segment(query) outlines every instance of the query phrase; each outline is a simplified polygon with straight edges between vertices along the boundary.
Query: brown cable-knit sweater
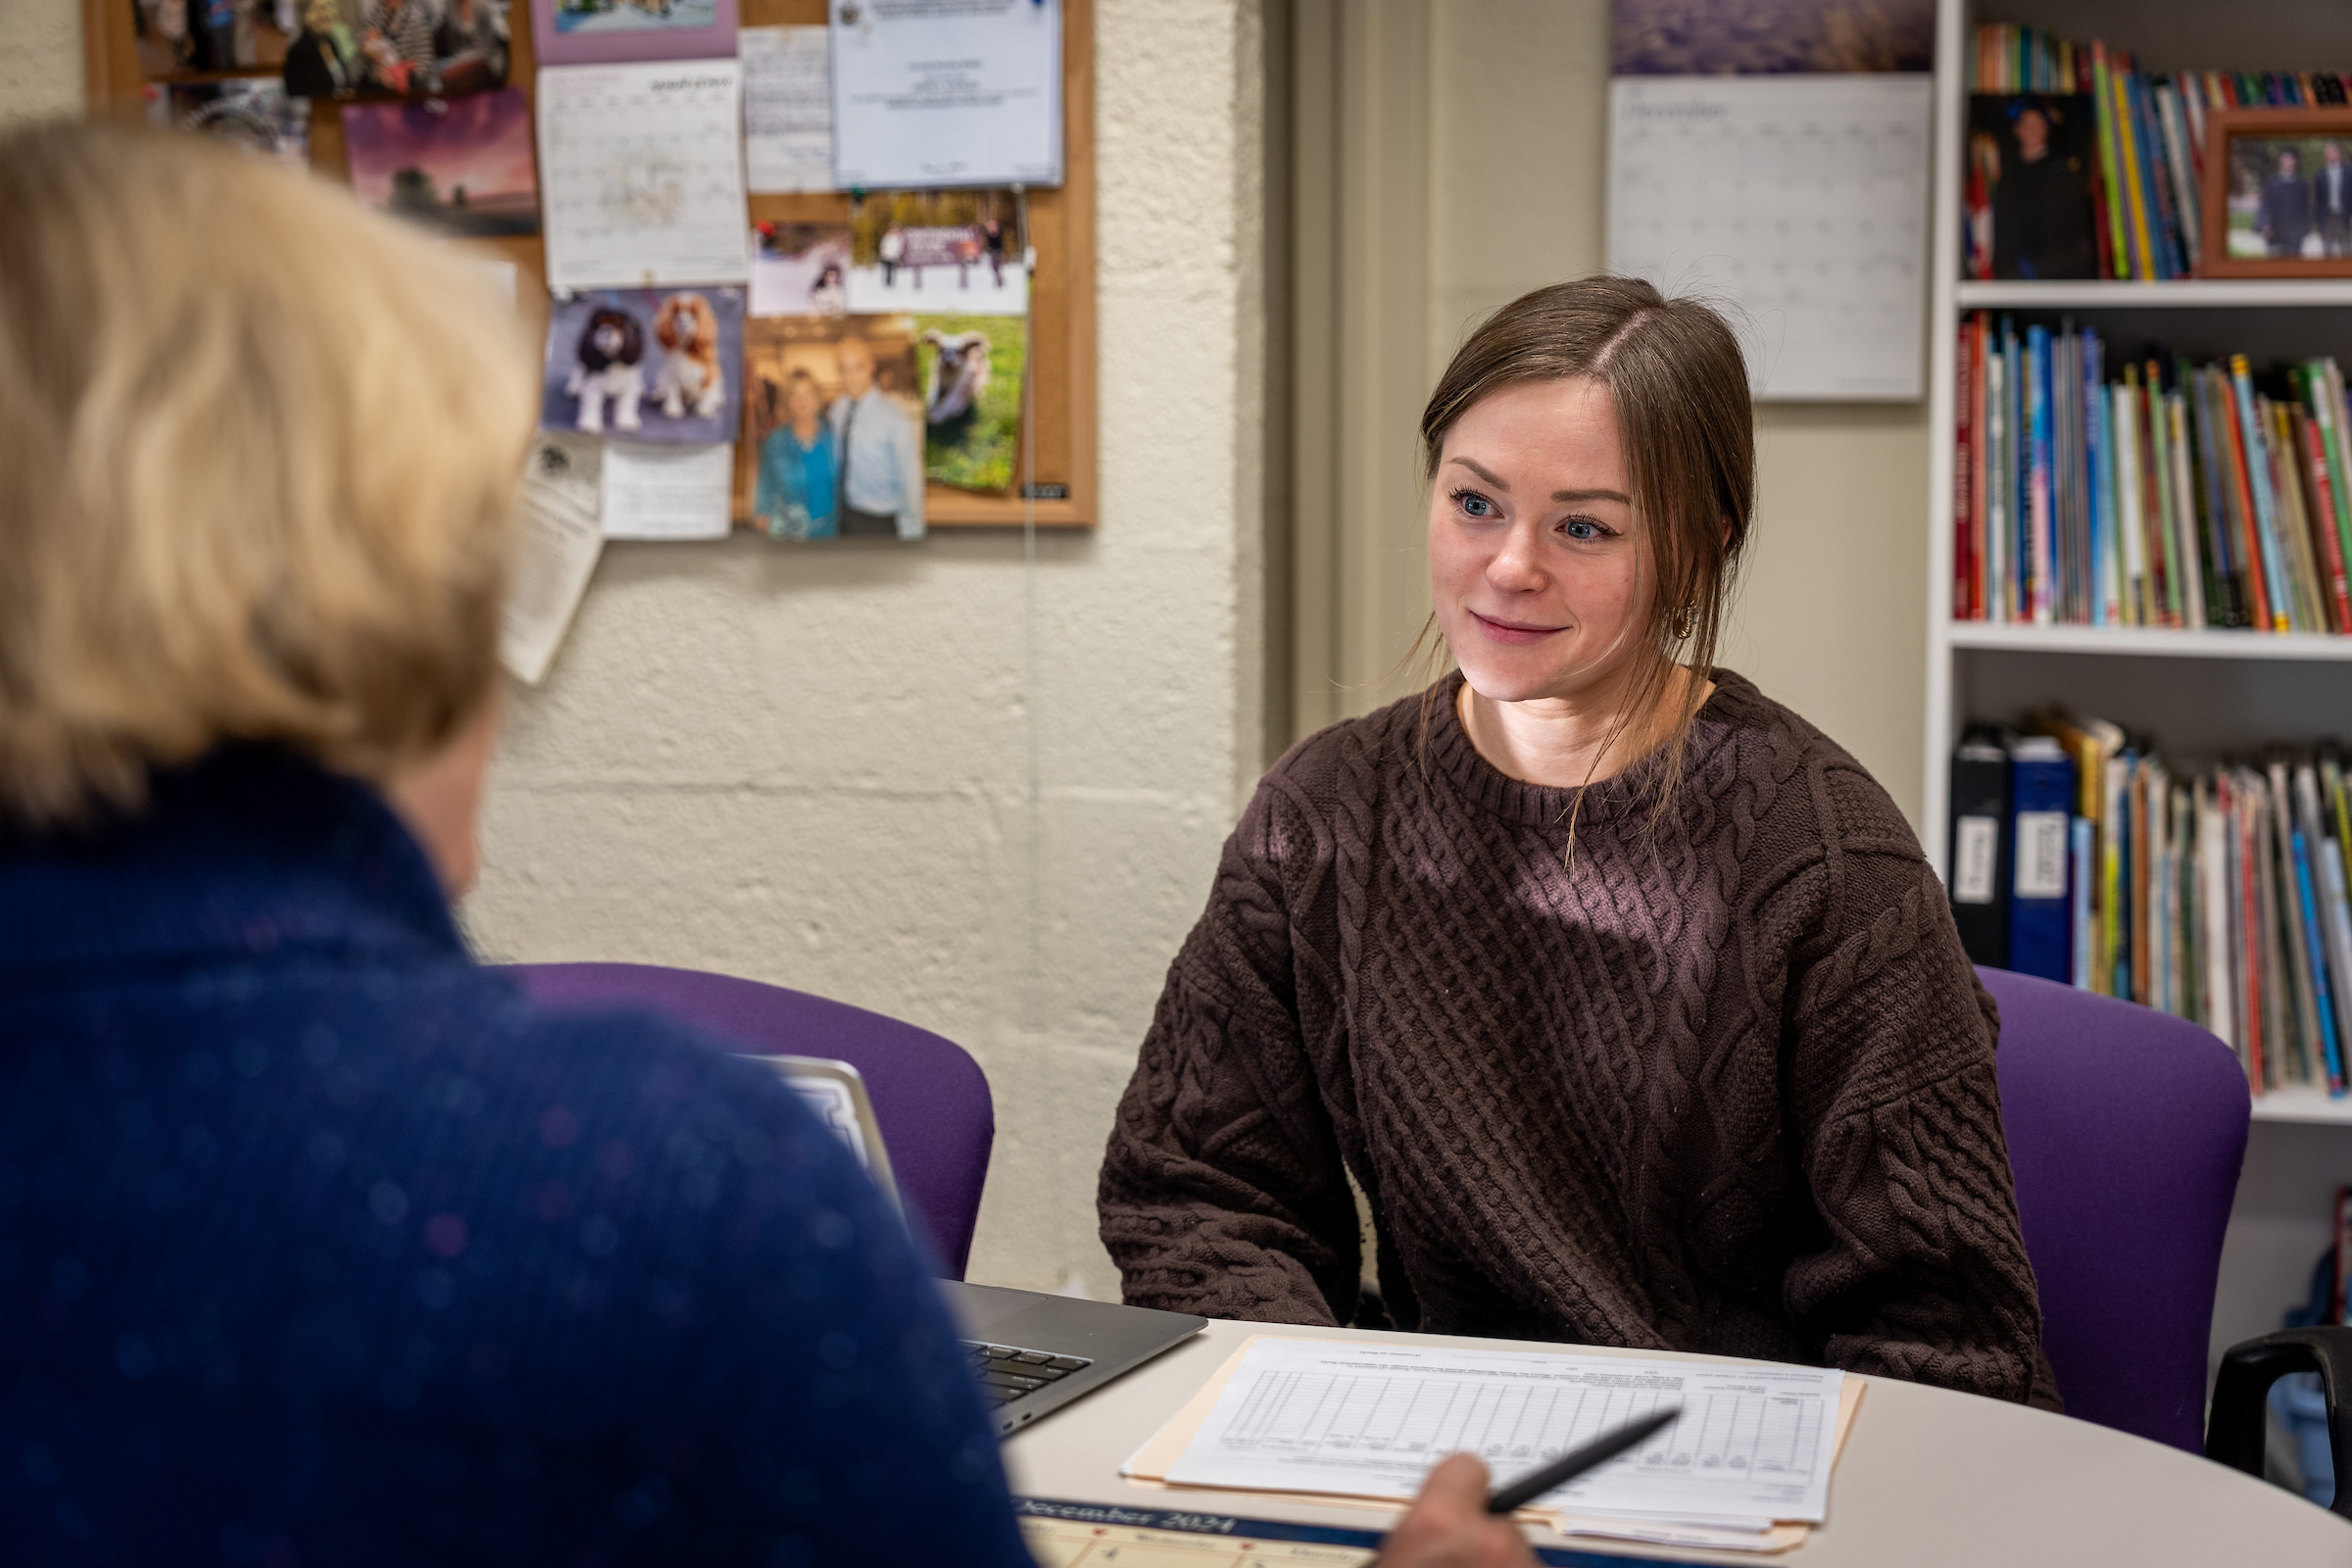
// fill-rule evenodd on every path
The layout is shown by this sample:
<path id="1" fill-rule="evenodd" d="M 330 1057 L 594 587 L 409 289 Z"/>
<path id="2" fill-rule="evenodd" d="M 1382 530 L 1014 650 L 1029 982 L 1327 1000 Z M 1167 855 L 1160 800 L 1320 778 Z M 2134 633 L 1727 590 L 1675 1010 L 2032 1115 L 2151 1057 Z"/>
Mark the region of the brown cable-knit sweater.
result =
<path id="1" fill-rule="evenodd" d="M 1942 894 L 1907 823 L 1880 786 L 1844 751 L 1740 676 L 1723 670 L 1690 734 L 1684 781 L 1653 834 L 1643 767 L 1589 789 L 1578 816 L 1573 873 L 1563 865 L 1572 791 L 1514 782 L 1478 756 L 1457 719 L 1452 676 L 1430 703 L 1425 753 L 1420 698 L 1322 731 L 1271 770 L 1225 848 L 1208 907 L 1174 962 L 1107 1148 L 1099 1193 L 1102 1233 L 1134 1303 L 1238 1319 L 1328 1325 L 1354 1315 L 1359 1268 L 1357 1221 L 1343 1163 L 1367 1192 L 1377 1223 L 1383 1297 L 1401 1326 L 1450 1333 L 1690 1350 L 1819 1363 L 2054 1405 L 1999 1114 L 1992 1056 L 1998 1017 L 1961 949 Z"/>

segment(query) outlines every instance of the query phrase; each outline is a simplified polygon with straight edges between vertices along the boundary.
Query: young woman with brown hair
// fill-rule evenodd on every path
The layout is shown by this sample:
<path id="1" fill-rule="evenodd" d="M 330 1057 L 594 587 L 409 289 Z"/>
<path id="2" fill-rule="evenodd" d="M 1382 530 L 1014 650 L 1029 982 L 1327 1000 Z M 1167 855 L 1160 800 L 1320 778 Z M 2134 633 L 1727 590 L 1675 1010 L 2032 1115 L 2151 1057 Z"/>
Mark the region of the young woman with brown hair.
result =
<path id="1" fill-rule="evenodd" d="M 1441 1332 L 1690 1350 L 1841 1366 L 2020 1400 L 2055 1403 L 2003 1141 L 1993 1067 L 1996 1015 L 1963 954 L 1938 885 L 1893 802 L 1840 747 L 1713 660 L 1753 511 L 1753 437 L 1744 363 L 1719 317 L 1632 280 L 1602 277 L 1537 290 L 1488 318 L 1455 357 L 1423 414 L 1434 629 L 1459 668 L 1419 696 L 1310 737 L 1271 769 L 1225 849 L 1207 909 L 1176 959 L 1110 1139 L 1100 1186 L 1101 1228 L 1133 1302 L 1268 1322 L 1344 1323 L 1357 1314 L 1360 1256 L 1351 1173 L 1375 1218 L 1381 1297 L 1399 1325 Z"/>

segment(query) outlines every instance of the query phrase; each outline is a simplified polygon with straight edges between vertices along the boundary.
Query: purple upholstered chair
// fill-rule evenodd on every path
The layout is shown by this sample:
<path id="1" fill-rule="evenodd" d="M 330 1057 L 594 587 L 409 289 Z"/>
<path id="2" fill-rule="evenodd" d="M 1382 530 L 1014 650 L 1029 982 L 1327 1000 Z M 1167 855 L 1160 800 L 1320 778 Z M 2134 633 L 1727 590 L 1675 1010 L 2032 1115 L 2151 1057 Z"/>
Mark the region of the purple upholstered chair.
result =
<path id="1" fill-rule="evenodd" d="M 940 1261 L 952 1278 L 963 1278 L 994 1136 L 993 1099 L 985 1076 L 966 1052 L 943 1037 L 884 1015 L 785 988 L 715 973 L 629 963 L 560 963 L 512 966 L 512 972 L 537 1002 L 551 1008 L 629 1005 L 669 1014 L 737 1044 L 752 1054 L 814 1056 L 847 1061 L 863 1077 L 906 1206 L 925 1224 Z"/>
<path id="2" fill-rule="evenodd" d="M 2071 1415 L 2195 1452 L 2204 1452 L 2202 1426 L 2208 1347 L 2221 1249 L 2247 1140 L 2251 1098 L 2243 1072 L 2230 1050 L 2204 1028 L 2151 1009 L 2007 971 L 1978 970 L 2002 1011 L 1996 1069 L 2024 1239 L 2040 1289 L 2046 1349 Z"/>

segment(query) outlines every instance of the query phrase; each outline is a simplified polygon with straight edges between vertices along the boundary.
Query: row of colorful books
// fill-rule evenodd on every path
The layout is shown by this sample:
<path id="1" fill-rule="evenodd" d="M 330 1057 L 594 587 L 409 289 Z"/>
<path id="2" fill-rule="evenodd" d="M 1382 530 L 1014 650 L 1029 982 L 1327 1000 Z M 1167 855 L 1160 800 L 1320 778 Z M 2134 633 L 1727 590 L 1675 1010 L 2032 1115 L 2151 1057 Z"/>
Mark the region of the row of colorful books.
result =
<path id="1" fill-rule="evenodd" d="M 1978 27 L 1974 90 L 1985 92 L 2089 92 L 2092 52 L 2096 46 L 2059 37 L 2047 29 L 2005 24 L 1988 24 Z M 2352 101 L 2352 75 L 2326 72 L 2199 72 L 2196 76 L 2220 95 L 2208 100 L 2235 107 L 2297 107 L 2338 105 Z"/>
<path id="2" fill-rule="evenodd" d="M 2159 281 L 2195 275 L 2201 266 L 2208 114 L 2221 108 L 2312 106 L 2352 103 L 2352 76 L 2328 73 L 2140 72 L 2130 53 L 2054 37 L 2039 29 L 1993 24 L 1978 29 L 1977 92 L 1991 94 L 2047 94 L 2075 102 L 2042 102 L 2031 149 L 2020 149 L 2015 138 L 1991 135 L 1974 111 L 1966 197 L 1971 216 L 1988 216 L 2005 166 L 2013 175 L 2022 160 L 2042 160 L 2044 145 L 2056 150 L 2040 185 L 2059 177 L 2059 166 L 2082 162 L 2085 191 L 2044 191 L 2042 200 L 2089 201 L 2091 255 L 2043 258 L 2040 270 L 2000 269 L 1989 244 L 1971 244 L 1968 261 L 1970 276 L 2083 276 Z M 2008 105 L 2020 117 L 2029 105 Z"/>
<path id="3" fill-rule="evenodd" d="M 2024 325 L 1978 311 L 1963 322 L 1957 347 L 1954 618 L 1988 621 L 2352 633 L 2346 570 L 2352 559 L 2352 412 L 2337 363 L 2326 357 L 2256 373 L 2243 355 L 2203 366 L 2157 350 L 2131 362 L 2090 327 Z"/>
<path id="4" fill-rule="evenodd" d="M 2202 1024 L 2237 1051 L 2255 1092 L 2301 1085 L 2342 1096 L 2352 1046 L 2352 808 L 2345 760 L 2331 745 L 2301 752 L 2278 749 L 2256 760 L 2176 773 L 2156 751 L 2104 720 L 2052 713 L 2031 718 L 2022 732 L 1973 726 L 1952 760 L 1951 903 L 1972 958 L 2139 1003 Z"/>

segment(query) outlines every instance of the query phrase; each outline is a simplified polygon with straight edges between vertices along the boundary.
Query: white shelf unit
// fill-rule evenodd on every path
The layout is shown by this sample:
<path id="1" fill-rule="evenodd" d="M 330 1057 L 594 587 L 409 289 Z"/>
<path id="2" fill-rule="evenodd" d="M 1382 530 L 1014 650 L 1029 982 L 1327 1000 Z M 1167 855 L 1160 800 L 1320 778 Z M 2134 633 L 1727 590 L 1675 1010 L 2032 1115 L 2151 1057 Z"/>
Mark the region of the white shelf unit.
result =
<path id="1" fill-rule="evenodd" d="M 2331 353 L 2352 368 L 2352 280 L 1962 281 L 1961 180 L 1977 24 L 2015 22 L 2133 51 L 2145 69 L 2352 69 L 2352 3 L 2258 0 L 2227 8 L 2196 0 L 1939 0 L 1930 330 L 1932 442 L 1923 825 L 1939 874 L 1946 868 L 1949 755 L 1969 719 L 2012 720 L 2030 709 L 2061 704 L 2153 736 L 2171 760 L 2192 765 L 2270 741 L 2352 736 L 2352 636 L 1953 622 L 1955 335 L 1966 313 L 1982 309 L 2054 326 L 2069 317 L 2134 352 L 2153 342 L 2203 360 L 2241 351 L 2256 363 Z M 2302 1301 L 2313 1262 L 2329 1244 L 2333 1191 L 2352 1182 L 2352 1102 L 2297 1089 L 2257 1098 L 2246 1164 L 2225 1250 L 2214 1323 L 2215 1349 L 2278 1326 L 2285 1306 Z"/>

